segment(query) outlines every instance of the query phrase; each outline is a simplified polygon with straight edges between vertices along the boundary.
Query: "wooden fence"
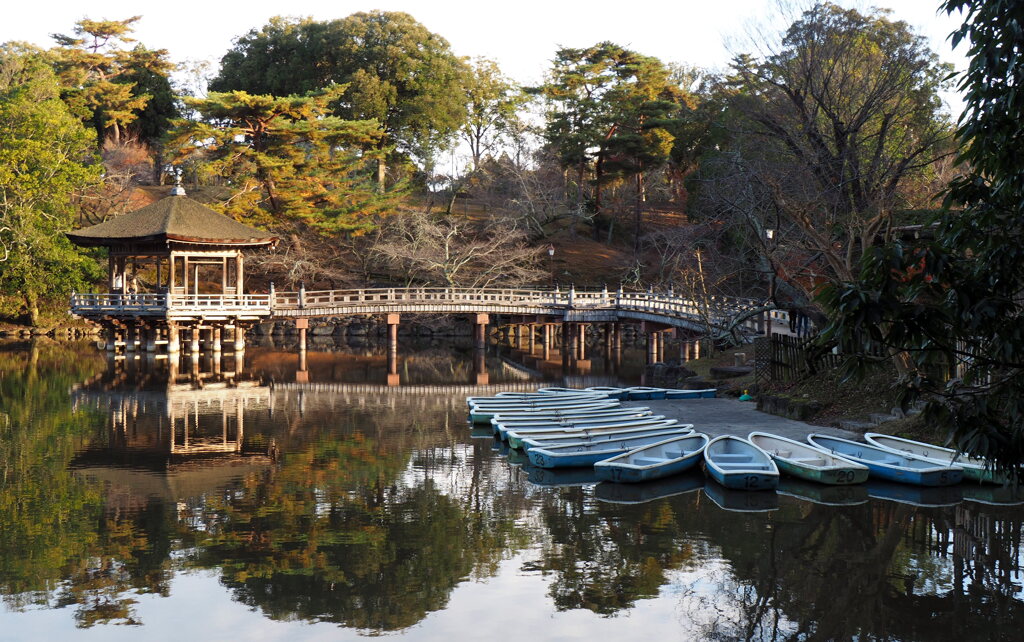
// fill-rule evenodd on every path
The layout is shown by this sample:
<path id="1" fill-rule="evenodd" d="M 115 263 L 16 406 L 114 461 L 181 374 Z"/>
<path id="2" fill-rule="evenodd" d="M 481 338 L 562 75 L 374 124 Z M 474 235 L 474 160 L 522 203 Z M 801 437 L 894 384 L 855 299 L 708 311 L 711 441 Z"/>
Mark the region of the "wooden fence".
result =
<path id="1" fill-rule="evenodd" d="M 836 369 L 842 362 L 844 356 L 830 352 L 816 354 L 811 348 L 812 339 L 776 334 L 766 337 L 760 337 L 755 340 L 755 372 L 758 380 L 780 382 L 797 380 L 813 371 Z"/>

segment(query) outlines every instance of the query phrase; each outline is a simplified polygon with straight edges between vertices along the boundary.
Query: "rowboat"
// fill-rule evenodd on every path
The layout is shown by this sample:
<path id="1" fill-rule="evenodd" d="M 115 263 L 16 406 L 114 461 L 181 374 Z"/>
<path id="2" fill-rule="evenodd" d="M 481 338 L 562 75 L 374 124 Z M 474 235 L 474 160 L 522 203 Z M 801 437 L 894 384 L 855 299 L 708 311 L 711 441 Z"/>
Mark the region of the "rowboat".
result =
<path id="1" fill-rule="evenodd" d="M 542 468 L 552 468 L 592 466 L 597 462 L 629 451 L 636 448 L 664 440 L 662 436 L 647 437 L 636 437 L 590 443 L 585 442 L 547 448 L 535 447 L 526 452 L 532 464 Z"/>
<path id="2" fill-rule="evenodd" d="M 610 399 L 627 400 L 629 397 L 628 389 L 615 387 L 601 386 L 595 386 L 584 389 L 587 391 L 601 393 L 606 395 Z"/>
<path id="3" fill-rule="evenodd" d="M 882 449 L 899 454 L 907 454 L 943 466 L 953 466 L 962 468 L 965 478 L 991 483 L 1002 484 L 1007 481 L 1006 475 L 995 470 L 983 459 L 970 457 L 951 448 L 943 447 L 913 440 L 877 433 L 866 433 L 864 437 L 867 442 Z"/>
<path id="4" fill-rule="evenodd" d="M 679 399 L 715 398 L 717 395 L 717 389 L 684 390 L 682 389 L 666 389 L 666 399 L 672 400 Z"/>
<path id="5" fill-rule="evenodd" d="M 518 405 L 496 406 L 485 405 L 481 406 L 472 406 L 470 410 L 470 418 L 473 423 L 488 423 L 496 415 L 532 410 L 566 411 L 575 410 L 579 411 L 607 409 L 617 407 L 619 402 L 615 401 L 591 401 L 589 402 L 574 402 L 555 405 Z"/>
<path id="6" fill-rule="evenodd" d="M 633 483 L 655 480 L 682 473 L 696 465 L 702 458 L 704 449 L 710 440 L 704 433 L 691 433 L 685 436 L 678 436 L 637 448 L 594 464 L 595 470 L 599 479 L 606 481 Z"/>
<path id="7" fill-rule="evenodd" d="M 825 435 L 814 433 L 807 437 L 811 443 L 830 452 L 834 455 L 868 466 L 872 477 L 922 486 L 949 486 L 960 482 L 964 476 L 961 468 L 941 465 L 905 454 L 894 453 L 873 445 Z"/>
<path id="8" fill-rule="evenodd" d="M 500 402 L 516 403 L 521 401 L 526 402 L 536 400 L 567 399 L 595 399 L 600 400 L 607 399 L 607 396 L 598 392 L 588 391 L 575 391 L 572 393 L 544 393 L 540 392 L 534 393 L 502 392 L 494 396 L 470 396 L 466 398 L 467 406 L 479 403 Z"/>
<path id="9" fill-rule="evenodd" d="M 558 395 L 567 394 L 582 394 L 591 392 L 583 389 L 552 386 L 548 386 L 546 387 L 541 387 L 537 389 L 537 393 L 558 394 Z"/>
<path id="10" fill-rule="evenodd" d="M 728 435 L 723 435 L 711 440 L 704 452 L 707 473 L 721 485 L 731 489 L 748 490 L 765 490 L 777 488 L 779 472 L 774 460 L 765 452 L 744 438 Z"/>
<path id="11" fill-rule="evenodd" d="M 548 420 L 556 422 L 563 419 L 598 418 L 640 416 L 649 415 L 651 410 L 647 407 L 623 407 L 613 406 L 606 408 L 602 408 L 594 410 L 566 410 L 554 409 L 524 410 L 500 413 L 492 417 L 492 423 L 499 422 L 513 421 L 532 422 Z"/>
<path id="12" fill-rule="evenodd" d="M 637 504 L 684 494 L 696 491 L 704 486 L 705 478 L 699 471 L 691 470 L 679 475 L 647 482 L 643 482 L 632 484 L 623 484 L 604 481 L 594 486 L 594 497 L 600 501 L 619 504 Z"/>
<path id="13" fill-rule="evenodd" d="M 614 433 L 627 428 L 644 428 L 650 430 L 670 428 L 684 429 L 688 432 L 692 431 L 691 424 L 681 424 L 675 419 L 647 419 L 640 421 L 635 421 L 592 427 L 587 426 L 555 427 L 546 430 L 530 429 L 525 429 L 521 431 L 506 431 L 505 435 L 511 448 L 522 448 L 523 439 L 531 438 L 536 440 L 540 440 L 578 435 L 582 436 L 604 433 Z"/>
<path id="14" fill-rule="evenodd" d="M 830 506 L 846 506 L 863 504 L 869 500 L 869 494 L 864 484 L 831 486 L 815 483 L 787 476 L 781 476 L 777 490 L 780 495 L 785 495 L 816 504 Z"/>
<path id="15" fill-rule="evenodd" d="M 776 492 L 748 492 L 727 488 L 712 480 L 708 480 L 703 487 L 703 493 L 715 504 L 720 508 L 732 512 L 769 512 L 779 509 L 779 499 Z"/>
<path id="16" fill-rule="evenodd" d="M 782 472 L 810 481 L 832 485 L 843 485 L 861 483 L 868 479 L 869 471 L 867 467 L 833 455 L 826 450 L 790 439 L 755 430 L 748 435 L 749 441 L 769 454 Z"/>
<path id="17" fill-rule="evenodd" d="M 638 421 L 646 421 L 664 418 L 664 415 L 651 415 L 649 410 L 645 409 L 641 411 L 623 412 L 612 415 L 589 415 L 544 416 L 537 418 L 519 418 L 521 416 L 497 415 L 491 419 L 492 432 L 503 438 L 509 430 L 547 430 L 588 425 L 602 425 Z"/>
<path id="18" fill-rule="evenodd" d="M 470 402 L 469 409 L 510 408 L 555 408 L 585 404 L 602 403 L 619 405 L 617 401 L 594 397 L 565 398 L 554 397 L 547 399 L 492 399 Z"/>
<path id="19" fill-rule="evenodd" d="M 961 490 L 963 486 L 917 486 L 877 479 L 871 479 L 864 485 L 870 497 L 918 507 L 938 507 L 953 506 L 960 503 L 963 498 Z"/>
<path id="20" fill-rule="evenodd" d="M 681 424 L 668 427 L 651 429 L 652 428 L 625 428 L 621 430 L 600 433 L 582 434 L 576 433 L 562 437 L 524 438 L 520 440 L 520 446 L 522 450 L 528 451 L 532 448 L 539 447 L 557 446 L 583 442 L 611 441 L 621 437 L 662 436 L 666 439 L 680 434 L 680 429 L 692 429 L 692 424 Z"/>
<path id="21" fill-rule="evenodd" d="M 570 413 L 560 414 L 539 413 L 531 416 L 527 414 L 517 413 L 506 415 L 496 415 L 490 419 L 490 428 L 496 437 L 504 439 L 506 431 L 518 429 L 558 428 L 602 421 L 623 422 L 638 421 L 654 417 L 647 408 L 638 408 L 629 413 L 627 409 L 620 409 L 621 412 Z"/>
<path id="22" fill-rule="evenodd" d="M 649 387 L 643 386 L 636 386 L 625 389 L 628 393 L 628 399 L 633 400 L 657 400 L 666 398 L 666 390 L 662 388 Z"/>

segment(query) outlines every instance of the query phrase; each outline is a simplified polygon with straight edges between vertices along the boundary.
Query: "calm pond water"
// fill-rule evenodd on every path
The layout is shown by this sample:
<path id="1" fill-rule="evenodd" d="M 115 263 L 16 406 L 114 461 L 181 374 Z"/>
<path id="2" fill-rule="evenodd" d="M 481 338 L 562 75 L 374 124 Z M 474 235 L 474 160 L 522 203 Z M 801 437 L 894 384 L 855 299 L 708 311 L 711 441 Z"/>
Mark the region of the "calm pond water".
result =
<path id="1" fill-rule="evenodd" d="M 298 355 L 278 347 L 251 347 L 240 365 L 230 358 L 171 371 L 165 361 L 110 361 L 88 344 L 0 345 L 0 640 L 342 640 L 381 635 L 412 640 L 698 640 L 1020 640 L 1024 617 L 1021 559 L 1024 507 L 1000 504 L 1000 493 L 975 486 L 924 494 L 909 487 L 875 485 L 837 490 L 787 483 L 778 494 L 727 493 L 696 475 L 642 488 L 595 484 L 580 470 L 555 476 L 514 462 L 487 434 L 477 435 L 466 424 L 464 398 L 485 371 L 491 390 L 535 387 L 538 381 L 571 385 L 638 381 L 635 353 L 626 352 L 625 366 L 614 367 L 595 357 L 587 373 L 569 374 L 514 354 L 488 354 L 482 370 L 470 347 L 436 342 L 403 352 L 391 366 L 381 348 L 366 346 Z M 389 371 L 398 373 L 401 386 L 388 388 Z"/>

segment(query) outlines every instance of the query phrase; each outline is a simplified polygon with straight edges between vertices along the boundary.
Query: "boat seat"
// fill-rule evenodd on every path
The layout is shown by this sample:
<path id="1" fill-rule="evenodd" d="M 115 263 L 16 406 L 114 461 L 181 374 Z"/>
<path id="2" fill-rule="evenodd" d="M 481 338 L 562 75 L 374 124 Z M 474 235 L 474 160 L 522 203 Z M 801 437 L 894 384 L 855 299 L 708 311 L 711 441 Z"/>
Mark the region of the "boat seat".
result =
<path id="1" fill-rule="evenodd" d="M 683 451 L 667 450 L 664 452 L 664 456 L 669 459 L 682 458 L 687 454 Z"/>
<path id="2" fill-rule="evenodd" d="M 890 459 L 883 459 L 878 461 L 879 464 L 894 466 L 900 466 L 902 462 L 898 459 L 894 458 Z"/>
<path id="3" fill-rule="evenodd" d="M 639 466 L 645 466 L 662 463 L 665 460 L 647 457 L 637 457 L 632 459 L 632 464 Z"/>
<path id="4" fill-rule="evenodd" d="M 742 470 L 746 469 L 759 470 L 764 470 L 765 466 L 762 464 L 755 464 L 750 461 L 745 462 L 717 462 L 718 467 L 725 470 Z"/>
<path id="5" fill-rule="evenodd" d="M 820 457 L 795 457 L 790 460 L 798 463 L 808 464 L 816 466 L 823 466 L 827 464 L 826 460 Z"/>
<path id="6" fill-rule="evenodd" d="M 777 456 L 784 458 L 791 458 L 792 451 L 786 450 L 777 450 L 773 452 Z"/>
<path id="7" fill-rule="evenodd" d="M 713 455 L 713 458 L 717 461 L 721 462 L 725 461 L 738 462 L 752 462 L 752 455 L 741 453 L 718 453 Z"/>

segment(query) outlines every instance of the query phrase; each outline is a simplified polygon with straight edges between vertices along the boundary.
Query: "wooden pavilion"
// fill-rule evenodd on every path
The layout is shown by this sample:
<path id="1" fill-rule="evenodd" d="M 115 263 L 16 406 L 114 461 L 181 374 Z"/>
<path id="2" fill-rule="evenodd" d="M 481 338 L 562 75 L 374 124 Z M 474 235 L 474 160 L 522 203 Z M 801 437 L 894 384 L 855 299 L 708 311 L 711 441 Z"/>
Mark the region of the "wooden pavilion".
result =
<path id="1" fill-rule="evenodd" d="M 232 333 L 235 350 L 244 349 L 244 326 L 270 314 L 271 303 L 268 295 L 245 293 L 244 250 L 275 246 L 278 239 L 267 232 L 239 223 L 185 196 L 184 189 L 175 186 L 170 195 L 150 205 L 99 224 L 66 234 L 77 246 L 109 248 L 107 294 L 74 294 L 70 311 L 102 325 L 107 332 L 107 348 L 112 351 L 123 345 L 126 350 L 144 349 L 154 351 L 165 343 L 169 354 L 179 353 L 184 332 L 191 340 L 191 350 L 198 353 L 202 341 L 208 348 L 219 352 L 224 331 Z"/>

